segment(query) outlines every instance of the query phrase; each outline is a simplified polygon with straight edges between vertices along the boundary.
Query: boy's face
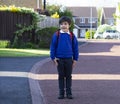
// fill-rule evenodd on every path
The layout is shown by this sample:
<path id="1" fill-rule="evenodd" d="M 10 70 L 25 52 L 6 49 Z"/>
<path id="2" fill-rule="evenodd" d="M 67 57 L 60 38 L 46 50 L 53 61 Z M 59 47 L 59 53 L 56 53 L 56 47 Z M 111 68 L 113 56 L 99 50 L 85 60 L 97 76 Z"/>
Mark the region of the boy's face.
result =
<path id="1" fill-rule="evenodd" d="M 68 32 L 70 27 L 69 23 L 67 22 L 62 22 L 60 25 L 60 29 L 65 32 Z"/>

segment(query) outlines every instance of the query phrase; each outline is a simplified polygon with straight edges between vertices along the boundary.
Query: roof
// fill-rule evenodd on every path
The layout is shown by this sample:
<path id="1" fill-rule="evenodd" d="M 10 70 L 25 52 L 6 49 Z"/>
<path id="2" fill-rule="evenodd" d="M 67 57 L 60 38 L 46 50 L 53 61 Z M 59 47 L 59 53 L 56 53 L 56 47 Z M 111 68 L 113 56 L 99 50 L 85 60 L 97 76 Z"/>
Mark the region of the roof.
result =
<path id="1" fill-rule="evenodd" d="M 116 12 L 116 8 L 114 7 L 105 7 L 104 6 L 103 11 L 105 18 L 113 18 L 113 14 Z"/>
<path id="2" fill-rule="evenodd" d="M 91 16 L 91 12 L 92 13 L 92 17 L 96 17 L 97 19 L 97 11 L 96 7 L 67 7 L 68 11 L 69 9 L 73 14 L 73 16 L 82 17 L 90 17 Z M 92 9 L 92 12 L 91 11 Z"/>

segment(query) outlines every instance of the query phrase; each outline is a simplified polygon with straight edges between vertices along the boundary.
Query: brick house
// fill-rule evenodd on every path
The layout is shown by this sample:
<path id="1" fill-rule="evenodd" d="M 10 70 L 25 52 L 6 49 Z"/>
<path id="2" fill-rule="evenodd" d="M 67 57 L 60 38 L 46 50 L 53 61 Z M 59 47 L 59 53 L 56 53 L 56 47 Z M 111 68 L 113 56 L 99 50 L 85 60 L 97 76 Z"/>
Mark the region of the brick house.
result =
<path id="1" fill-rule="evenodd" d="M 42 0 L 4 0 L 0 0 L 0 5 L 5 5 L 10 6 L 8 5 L 13 5 L 21 7 L 35 8 L 37 8 L 37 2 L 39 1 L 39 5 L 41 9 L 42 7 Z"/>
<path id="2" fill-rule="evenodd" d="M 73 15 L 73 19 L 75 24 L 75 28 L 74 31 L 77 35 L 78 38 L 83 37 L 85 37 L 85 32 L 88 30 L 93 29 L 91 30 L 96 30 L 97 29 L 98 19 L 97 15 L 97 11 L 96 7 L 67 7 L 67 9 L 71 11 Z"/>

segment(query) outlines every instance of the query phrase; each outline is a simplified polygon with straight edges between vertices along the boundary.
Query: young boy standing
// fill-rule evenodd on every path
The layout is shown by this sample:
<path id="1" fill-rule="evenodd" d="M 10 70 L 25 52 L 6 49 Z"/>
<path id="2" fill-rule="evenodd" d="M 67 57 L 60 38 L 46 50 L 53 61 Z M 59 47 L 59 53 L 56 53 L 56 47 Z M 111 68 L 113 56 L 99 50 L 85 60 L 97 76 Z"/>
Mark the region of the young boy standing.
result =
<path id="1" fill-rule="evenodd" d="M 72 84 L 72 71 L 73 67 L 78 59 L 79 54 L 78 49 L 78 42 L 76 38 L 73 34 L 74 33 L 71 33 L 69 29 L 71 24 L 71 19 L 69 17 L 65 16 L 61 17 L 59 21 L 60 29 L 58 32 L 54 33 L 52 39 L 50 47 L 50 56 L 54 63 L 56 64 L 58 72 L 58 76 L 59 90 L 59 94 L 58 99 L 64 99 L 65 96 L 64 95 L 66 90 L 66 96 L 68 99 L 72 99 L 73 98 L 72 95 L 72 88 L 71 90 Z"/>

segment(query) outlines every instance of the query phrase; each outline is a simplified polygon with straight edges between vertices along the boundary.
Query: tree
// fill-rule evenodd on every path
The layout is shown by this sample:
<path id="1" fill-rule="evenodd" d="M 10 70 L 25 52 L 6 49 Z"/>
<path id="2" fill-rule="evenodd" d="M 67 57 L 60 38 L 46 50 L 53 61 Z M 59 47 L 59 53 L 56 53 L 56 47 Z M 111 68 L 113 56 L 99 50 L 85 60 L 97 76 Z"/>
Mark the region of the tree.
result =
<path id="1" fill-rule="evenodd" d="M 67 9 L 66 8 L 66 7 L 61 6 L 63 5 L 53 5 L 55 4 L 51 5 L 47 4 L 47 10 L 49 10 L 49 12 L 51 15 L 56 14 L 60 15 L 59 16 L 59 18 L 63 16 L 69 16 L 72 20 L 72 24 L 71 25 L 70 30 L 73 31 L 74 25 L 73 19 L 72 19 L 73 15 L 72 17 L 72 12 Z"/>
<path id="2" fill-rule="evenodd" d="M 50 15 L 54 14 L 54 13 L 59 11 L 60 7 L 60 5 L 53 5 L 55 4 L 51 5 L 47 4 L 46 6 L 46 10 L 48 10 L 50 14 Z"/>
<path id="3" fill-rule="evenodd" d="M 101 16 L 102 8 L 98 8 L 97 10 L 98 16 L 98 26 L 101 25 L 101 19 L 100 21 Z"/>
<path id="4" fill-rule="evenodd" d="M 96 32 L 99 32 L 97 33 L 101 32 L 102 33 L 107 30 L 112 30 L 112 27 L 110 25 L 104 24 L 105 25 L 100 25 L 97 30 Z"/>

